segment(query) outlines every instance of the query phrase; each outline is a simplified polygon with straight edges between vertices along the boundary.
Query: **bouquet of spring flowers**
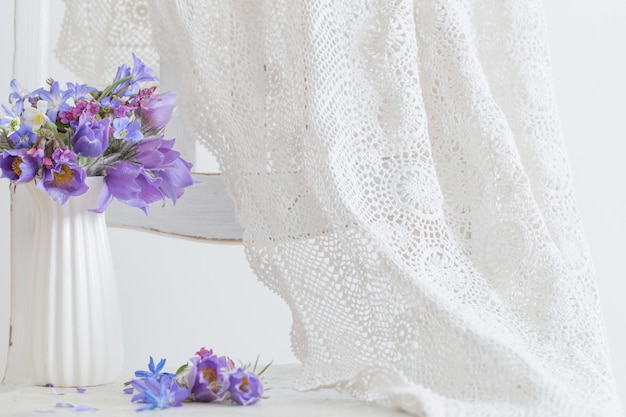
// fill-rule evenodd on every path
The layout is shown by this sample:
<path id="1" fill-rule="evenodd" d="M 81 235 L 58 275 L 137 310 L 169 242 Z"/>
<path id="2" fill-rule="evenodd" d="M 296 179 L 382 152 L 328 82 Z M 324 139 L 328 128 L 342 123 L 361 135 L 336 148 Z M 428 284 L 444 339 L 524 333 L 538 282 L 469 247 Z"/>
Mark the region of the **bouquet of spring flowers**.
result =
<path id="1" fill-rule="evenodd" d="M 68 83 L 65 90 L 61 89 L 58 82 L 49 79 L 47 88 L 41 88 L 31 92 L 22 89 L 16 80 L 12 80 L 8 106 L 3 104 L 0 116 L 0 162 L 1 176 L 16 184 L 33 181 L 54 200 L 63 205 L 70 197 L 84 194 L 88 188 L 84 181 L 87 176 L 103 176 L 104 183 L 95 212 L 103 212 L 114 198 L 128 205 L 142 209 L 147 214 L 150 203 L 168 198 L 175 202 L 194 181 L 190 173 L 191 164 L 181 158 L 179 153 L 173 150 L 174 139 L 164 140 L 163 132 L 173 113 L 177 94 L 173 92 L 155 93 L 158 78 L 152 74 L 152 70 L 133 54 L 133 66 L 120 65 L 112 83 L 101 91 L 84 84 Z"/>
<path id="2" fill-rule="evenodd" d="M 212 349 L 208 350 L 202 347 L 188 363 L 180 367 L 175 374 L 163 372 L 166 360 L 162 359 L 156 366 L 151 356 L 147 370 L 135 371 L 135 379 L 128 382 L 129 387 L 124 390 L 128 394 L 136 393 L 130 401 L 145 404 L 137 411 L 159 408 L 165 408 L 181 406 L 183 401 L 208 402 L 221 402 L 229 400 L 236 404 L 247 406 L 254 404 L 263 398 L 263 385 L 260 377 L 267 370 L 271 363 L 258 372 L 256 370 L 258 362 L 249 370 L 250 366 L 237 367 L 232 359 L 215 354 Z"/>

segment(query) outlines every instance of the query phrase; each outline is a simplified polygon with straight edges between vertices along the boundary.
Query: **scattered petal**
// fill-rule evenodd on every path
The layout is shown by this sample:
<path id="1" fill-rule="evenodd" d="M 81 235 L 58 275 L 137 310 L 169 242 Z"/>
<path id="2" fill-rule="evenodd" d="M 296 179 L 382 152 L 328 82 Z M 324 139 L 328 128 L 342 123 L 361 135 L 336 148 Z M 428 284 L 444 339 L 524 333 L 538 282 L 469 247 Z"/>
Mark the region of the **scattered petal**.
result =
<path id="1" fill-rule="evenodd" d="M 80 387 L 76 387 L 76 391 L 79 393 L 81 393 L 81 394 L 86 392 L 87 389 L 85 388 Z"/>
<path id="2" fill-rule="evenodd" d="M 78 412 L 89 411 L 97 411 L 98 409 L 94 407 L 87 405 L 80 405 L 76 407 L 74 411 Z"/>
<path id="3" fill-rule="evenodd" d="M 127 394 L 132 394 L 134 391 L 134 389 L 131 385 L 130 387 L 125 388 L 124 387 L 123 392 Z"/>
<path id="4" fill-rule="evenodd" d="M 53 387 L 53 384 L 49 383 L 48 383 L 43 386 L 45 387 Z"/>
<path id="5" fill-rule="evenodd" d="M 58 408 L 74 408 L 74 405 L 70 403 L 64 403 L 58 402 L 55 407 Z"/>
<path id="6" fill-rule="evenodd" d="M 55 388 L 51 388 L 51 393 L 54 395 L 65 395 L 65 393 L 60 392 Z"/>

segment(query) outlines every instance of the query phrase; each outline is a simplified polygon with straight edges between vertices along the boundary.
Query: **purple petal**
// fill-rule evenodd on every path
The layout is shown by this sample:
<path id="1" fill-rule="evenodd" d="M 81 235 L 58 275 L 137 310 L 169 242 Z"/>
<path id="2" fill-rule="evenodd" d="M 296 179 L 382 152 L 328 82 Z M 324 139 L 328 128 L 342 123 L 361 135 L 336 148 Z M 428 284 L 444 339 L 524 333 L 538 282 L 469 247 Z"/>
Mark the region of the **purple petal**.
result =
<path id="1" fill-rule="evenodd" d="M 54 395 L 65 395 L 65 393 L 60 392 L 55 388 L 51 388 L 51 393 Z"/>
<path id="2" fill-rule="evenodd" d="M 64 403 L 58 402 L 57 404 L 56 402 L 55 408 L 74 408 L 74 405 L 70 403 Z"/>
<path id="3" fill-rule="evenodd" d="M 124 388 L 123 391 L 125 394 L 132 394 L 134 392 L 134 388 L 131 386 L 126 388 Z"/>
<path id="4" fill-rule="evenodd" d="M 98 409 L 94 407 L 87 405 L 80 405 L 76 407 L 74 411 L 76 412 L 91 411 L 97 411 Z"/>
<path id="5" fill-rule="evenodd" d="M 85 393 L 87 389 L 86 388 L 76 387 L 77 392 L 83 394 L 81 393 Z"/>

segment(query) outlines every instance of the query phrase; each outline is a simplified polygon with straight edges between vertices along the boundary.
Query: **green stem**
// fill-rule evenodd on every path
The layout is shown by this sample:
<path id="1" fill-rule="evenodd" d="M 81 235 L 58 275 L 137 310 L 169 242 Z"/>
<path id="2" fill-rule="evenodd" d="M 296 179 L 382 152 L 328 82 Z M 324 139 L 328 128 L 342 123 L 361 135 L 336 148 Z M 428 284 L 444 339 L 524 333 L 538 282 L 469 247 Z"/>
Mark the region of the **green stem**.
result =
<path id="1" fill-rule="evenodd" d="M 103 98 L 107 96 L 118 86 L 124 82 L 125 82 L 129 80 L 134 76 L 130 75 L 121 79 L 109 86 L 102 92 L 97 101 L 100 102 Z"/>

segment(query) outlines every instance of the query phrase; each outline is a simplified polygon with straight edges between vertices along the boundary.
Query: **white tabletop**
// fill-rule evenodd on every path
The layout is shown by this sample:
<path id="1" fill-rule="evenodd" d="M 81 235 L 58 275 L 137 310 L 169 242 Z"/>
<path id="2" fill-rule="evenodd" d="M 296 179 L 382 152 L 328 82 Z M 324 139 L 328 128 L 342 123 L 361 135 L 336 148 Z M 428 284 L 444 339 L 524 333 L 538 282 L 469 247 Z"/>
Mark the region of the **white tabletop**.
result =
<path id="1" fill-rule="evenodd" d="M 208 416 L 212 417 L 233 416 L 294 417 L 393 417 L 408 416 L 402 412 L 362 402 L 331 389 L 303 392 L 296 391 L 291 387 L 298 370 L 297 365 L 274 365 L 267 370 L 264 377 L 267 398 L 254 405 L 245 407 L 233 405 L 229 402 L 221 404 L 185 403 L 182 407 L 162 410 L 145 411 L 139 415 L 156 416 Z M 79 393 L 73 388 L 56 388 L 55 391 L 64 395 L 55 395 L 53 389 L 48 387 L 28 386 L 11 387 L 0 386 L 0 417 L 55 415 L 75 415 L 76 408 L 57 408 L 56 403 L 69 403 L 75 406 L 86 405 L 97 409 L 81 413 L 85 415 L 125 417 L 138 415 L 135 410 L 142 404 L 130 403 L 131 396 L 122 392 L 123 378 L 117 383 L 87 388 L 86 393 Z"/>

